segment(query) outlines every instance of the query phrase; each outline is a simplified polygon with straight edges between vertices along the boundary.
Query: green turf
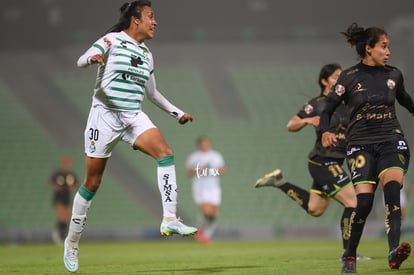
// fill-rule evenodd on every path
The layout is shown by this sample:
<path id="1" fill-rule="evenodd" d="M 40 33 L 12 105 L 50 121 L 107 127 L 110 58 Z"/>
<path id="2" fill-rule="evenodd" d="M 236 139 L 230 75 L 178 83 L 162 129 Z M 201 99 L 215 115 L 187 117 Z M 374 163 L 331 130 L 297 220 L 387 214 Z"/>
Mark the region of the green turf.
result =
<path id="1" fill-rule="evenodd" d="M 286 240 L 264 241 L 219 241 L 207 246 L 198 244 L 190 239 L 183 241 L 174 239 L 170 240 L 133 242 L 123 243 L 82 243 L 80 250 L 80 268 L 77 274 L 287 274 L 291 275 L 296 274 L 340 274 L 340 240 L 300 240 L 294 241 Z M 49 244 L 0 246 L 0 274 L 70 274 L 63 268 L 62 257 L 62 247 Z M 370 261 L 359 262 L 357 268 L 358 274 L 414 274 L 414 258 L 408 258 L 399 271 L 391 270 L 387 267 L 386 254 L 386 240 L 362 240 L 359 252 L 374 258 Z"/>

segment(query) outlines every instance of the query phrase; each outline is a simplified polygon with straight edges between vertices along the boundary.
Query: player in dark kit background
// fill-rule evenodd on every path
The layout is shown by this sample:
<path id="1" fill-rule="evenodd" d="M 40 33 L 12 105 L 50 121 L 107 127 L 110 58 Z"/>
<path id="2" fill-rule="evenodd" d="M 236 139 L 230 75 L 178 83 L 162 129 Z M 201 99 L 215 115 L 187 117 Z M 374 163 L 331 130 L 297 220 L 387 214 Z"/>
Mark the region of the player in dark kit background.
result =
<path id="1" fill-rule="evenodd" d="M 343 253 L 342 262 L 342 273 L 356 273 L 356 258 L 357 250 L 366 220 L 372 208 L 376 188 L 379 183 L 383 189 L 385 206 L 385 222 L 389 248 L 388 262 L 391 269 L 398 269 L 403 261 L 409 256 L 411 249 L 407 242 L 400 243 L 401 215 L 400 192 L 403 182 L 404 175 L 408 168 L 410 156 L 408 145 L 396 116 L 395 99 L 411 113 L 414 114 L 414 104 L 410 95 L 406 92 L 402 74 L 397 68 L 386 65 L 390 55 L 390 43 L 387 33 L 382 29 L 377 27 L 363 28 L 354 23 L 343 33 L 351 45 L 355 47 L 361 62 L 343 71 L 332 91 L 328 96 L 325 108 L 321 115 L 320 124 L 322 135 L 322 144 L 326 147 L 335 146 L 336 138 L 329 133 L 329 121 L 336 107 L 344 102 L 350 119 L 347 130 L 347 163 L 352 175 L 352 180 L 357 192 L 357 207 L 352 215 L 350 237 L 347 250 Z"/>
<path id="2" fill-rule="evenodd" d="M 292 132 L 296 132 L 308 125 L 315 127 L 316 140 L 313 148 L 308 156 L 308 168 L 313 180 L 311 191 L 304 190 L 298 186 L 284 180 L 281 171 L 277 169 L 257 180 L 255 187 L 272 186 L 278 188 L 292 199 L 310 215 L 316 217 L 321 216 L 327 209 L 333 199 L 339 202 L 344 208 L 340 221 L 340 225 L 342 236 L 343 249 L 346 249 L 349 238 L 349 224 L 351 215 L 356 205 L 356 195 L 355 190 L 349 177 L 342 167 L 346 154 L 345 132 L 348 122 L 345 107 L 343 104 L 336 109 L 329 127 L 331 134 L 336 136 L 337 142 L 335 147 L 329 148 L 323 148 L 321 141 L 322 134 L 319 128 L 320 115 L 322 112 L 326 103 L 326 97 L 337 80 L 342 70 L 339 64 L 327 64 L 322 67 L 319 74 L 318 83 L 321 89 L 320 95 L 307 102 L 299 112 L 290 119 L 287 125 L 288 130 Z M 359 260 L 368 260 L 371 258 L 359 255 Z"/>
<path id="3" fill-rule="evenodd" d="M 65 237 L 71 215 L 71 205 L 72 199 L 71 194 L 77 190 L 79 186 L 79 183 L 76 175 L 72 170 L 72 160 L 67 156 L 62 156 L 60 163 L 60 168 L 55 171 L 52 175 L 49 180 L 49 186 L 53 191 L 53 203 L 56 215 L 57 220 L 55 229 L 52 233 L 52 238 L 55 243 L 62 244 Z"/>

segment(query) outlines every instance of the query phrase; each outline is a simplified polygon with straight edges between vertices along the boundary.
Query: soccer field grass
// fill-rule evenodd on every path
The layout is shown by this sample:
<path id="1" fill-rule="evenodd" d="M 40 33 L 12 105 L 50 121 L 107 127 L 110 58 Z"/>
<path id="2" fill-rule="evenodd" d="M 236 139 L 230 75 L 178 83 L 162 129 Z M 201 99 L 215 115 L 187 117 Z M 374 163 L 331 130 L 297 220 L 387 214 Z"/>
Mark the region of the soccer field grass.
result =
<path id="1" fill-rule="evenodd" d="M 301 240 L 247 241 L 218 241 L 208 245 L 202 245 L 195 242 L 190 239 L 185 241 L 167 239 L 158 241 L 120 242 L 103 243 L 99 242 L 82 242 L 80 248 L 80 267 L 77 274 L 290 274 L 340 274 L 340 263 L 341 245 L 339 240 Z M 50 244 L 35 244 L 31 245 L 0 245 L 0 274 L 69 274 L 65 269 L 62 262 L 62 247 Z M 360 247 L 360 253 L 372 257 L 372 260 L 358 262 L 357 269 L 358 274 L 414 274 L 414 258 L 408 258 L 399 271 L 389 269 L 387 265 L 387 240 L 362 240 Z M 408 241 L 414 244 L 414 239 Z"/>

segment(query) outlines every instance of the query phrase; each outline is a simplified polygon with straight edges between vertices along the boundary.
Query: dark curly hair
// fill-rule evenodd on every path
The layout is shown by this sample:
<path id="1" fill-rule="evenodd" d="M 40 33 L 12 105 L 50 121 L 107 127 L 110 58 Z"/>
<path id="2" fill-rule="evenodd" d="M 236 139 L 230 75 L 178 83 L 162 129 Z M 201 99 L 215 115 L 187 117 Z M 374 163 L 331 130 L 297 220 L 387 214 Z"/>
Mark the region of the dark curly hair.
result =
<path id="1" fill-rule="evenodd" d="M 370 27 L 365 29 L 356 23 L 352 23 L 345 32 L 341 32 L 347 39 L 348 43 L 355 47 L 358 54 L 360 58 L 364 58 L 366 54 L 365 46 L 368 45 L 373 48 L 378 41 L 381 35 L 387 35 L 386 31 L 382 28 L 376 27 Z"/>

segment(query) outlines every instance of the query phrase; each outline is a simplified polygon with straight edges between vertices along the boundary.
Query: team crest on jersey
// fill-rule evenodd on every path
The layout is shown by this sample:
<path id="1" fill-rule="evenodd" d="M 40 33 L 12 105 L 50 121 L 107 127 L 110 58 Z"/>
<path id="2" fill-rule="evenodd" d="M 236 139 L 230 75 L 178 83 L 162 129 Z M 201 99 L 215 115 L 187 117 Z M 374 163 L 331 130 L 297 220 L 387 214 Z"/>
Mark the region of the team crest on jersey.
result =
<path id="1" fill-rule="evenodd" d="M 312 105 L 311 104 L 307 104 L 304 106 L 304 110 L 307 115 L 308 115 L 313 112 L 314 109 Z"/>
<path id="2" fill-rule="evenodd" d="M 95 142 L 93 141 L 91 141 L 89 148 L 89 152 L 92 153 L 94 153 L 96 150 Z"/>
<path id="3" fill-rule="evenodd" d="M 339 96 L 343 95 L 345 92 L 345 87 L 343 85 L 339 84 L 335 86 L 335 93 Z"/>
<path id="4" fill-rule="evenodd" d="M 387 87 L 391 90 L 393 90 L 395 88 L 395 84 L 396 85 L 394 80 L 390 79 L 388 79 L 387 82 Z"/>
<path id="5" fill-rule="evenodd" d="M 139 48 L 141 48 L 143 52 L 141 53 L 143 54 L 145 59 L 148 59 L 148 56 L 149 52 L 147 48 L 139 46 L 141 47 Z"/>
<path id="6" fill-rule="evenodd" d="M 112 45 L 112 43 L 109 39 L 105 37 L 103 40 L 106 46 L 108 47 Z"/>

